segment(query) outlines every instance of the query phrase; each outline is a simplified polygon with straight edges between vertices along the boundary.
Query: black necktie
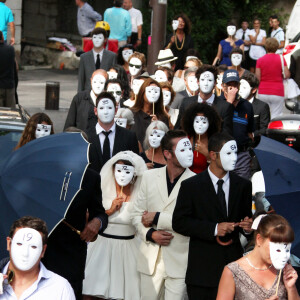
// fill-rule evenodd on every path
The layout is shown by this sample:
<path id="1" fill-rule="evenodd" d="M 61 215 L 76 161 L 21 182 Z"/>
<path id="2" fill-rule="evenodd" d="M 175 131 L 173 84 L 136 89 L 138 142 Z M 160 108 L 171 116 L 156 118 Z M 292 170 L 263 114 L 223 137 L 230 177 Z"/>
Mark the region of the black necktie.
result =
<path id="1" fill-rule="evenodd" d="M 222 187 L 224 182 L 221 178 L 217 183 L 218 187 L 217 194 L 219 201 L 221 205 L 224 216 L 227 216 L 227 211 L 226 204 L 225 195 L 224 191 Z"/>
<path id="2" fill-rule="evenodd" d="M 242 40 L 245 40 L 245 31 L 243 31 Z"/>
<path id="3" fill-rule="evenodd" d="M 108 137 L 111 132 L 111 130 L 107 131 L 106 133 L 106 131 L 102 131 L 102 132 L 105 136 L 105 138 L 103 146 L 103 164 L 105 164 L 110 158 L 110 144 L 109 139 Z"/>
<path id="4" fill-rule="evenodd" d="M 99 69 L 100 69 L 100 56 L 101 55 L 97 54 L 96 65 L 95 64 L 96 70 Z"/>

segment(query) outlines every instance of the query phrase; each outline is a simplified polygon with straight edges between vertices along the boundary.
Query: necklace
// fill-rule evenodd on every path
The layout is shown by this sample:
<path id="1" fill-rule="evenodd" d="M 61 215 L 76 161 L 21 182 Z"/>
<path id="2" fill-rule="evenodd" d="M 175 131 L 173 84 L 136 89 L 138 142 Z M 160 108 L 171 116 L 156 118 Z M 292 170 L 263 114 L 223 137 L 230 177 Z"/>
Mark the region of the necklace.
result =
<path id="1" fill-rule="evenodd" d="M 175 44 L 178 51 L 179 49 L 179 51 L 183 49 L 184 44 L 185 40 L 185 34 L 184 34 L 181 47 L 178 47 L 177 40 L 177 36 L 175 33 Z"/>
<path id="2" fill-rule="evenodd" d="M 272 263 L 269 267 L 266 268 L 263 268 L 263 269 L 255 267 L 250 261 L 247 257 L 245 258 L 249 265 L 256 270 L 263 271 L 265 271 L 271 268 L 272 267 Z"/>

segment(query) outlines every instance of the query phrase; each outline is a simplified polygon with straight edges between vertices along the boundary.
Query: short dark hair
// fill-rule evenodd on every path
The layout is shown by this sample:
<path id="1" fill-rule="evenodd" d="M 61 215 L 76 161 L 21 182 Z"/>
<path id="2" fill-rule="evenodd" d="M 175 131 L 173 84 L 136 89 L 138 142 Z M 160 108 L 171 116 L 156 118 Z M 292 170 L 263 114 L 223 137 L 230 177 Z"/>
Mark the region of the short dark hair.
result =
<path id="1" fill-rule="evenodd" d="M 236 22 L 235 22 L 231 20 L 231 22 L 230 20 L 227 24 L 227 26 L 236 26 L 237 28 Z"/>
<path id="2" fill-rule="evenodd" d="M 122 84 L 120 79 L 110 79 L 106 81 L 104 89 L 106 91 L 109 84 L 112 83 L 119 84 L 121 88 L 122 91 L 123 89 Z"/>
<path id="3" fill-rule="evenodd" d="M 107 36 L 107 33 L 105 29 L 97 27 L 98 28 L 93 29 L 93 31 L 91 32 L 91 36 L 92 38 L 94 34 L 95 35 L 103 34 L 103 35 L 106 40 Z"/>
<path id="4" fill-rule="evenodd" d="M 123 3 L 123 0 L 114 0 L 114 6 L 117 7 L 122 7 Z"/>
<path id="5" fill-rule="evenodd" d="M 244 57 L 243 52 L 243 50 L 241 48 L 237 47 L 234 48 L 233 47 L 230 53 L 230 58 L 232 54 L 235 53 L 242 54 Z"/>
<path id="6" fill-rule="evenodd" d="M 122 85 L 121 84 L 122 89 L 124 92 L 123 97 L 124 99 L 128 99 L 130 96 L 130 88 L 127 74 L 124 68 L 120 65 L 117 64 L 113 66 L 109 69 L 114 69 L 117 73 L 117 79 L 119 79 L 120 80 Z"/>
<path id="7" fill-rule="evenodd" d="M 42 237 L 43 245 L 47 244 L 48 235 L 48 231 L 46 223 L 41 219 L 36 217 L 29 216 L 25 216 L 21 218 L 13 222 L 13 223 L 10 229 L 9 236 L 11 239 L 14 236 L 16 229 L 21 228 L 30 228 L 34 229 L 40 233 L 41 233 Z"/>
<path id="8" fill-rule="evenodd" d="M 111 93 L 105 92 L 101 92 L 98 96 L 96 100 L 96 108 L 98 107 L 98 103 L 99 103 L 101 99 L 107 98 L 111 100 L 116 108 L 116 101 L 114 97 Z"/>
<path id="9" fill-rule="evenodd" d="M 182 130 L 169 130 L 164 136 L 161 141 L 161 147 L 162 151 L 167 150 L 172 150 L 173 145 L 174 147 L 173 140 L 173 139 L 182 137 L 187 137 L 186 133 Z"/>
<path id="10" fill-rule="evenodd" d="M 208 71 L 212 73 L 213 73 L 215 81 L 217 80 L 217 68 L 214 66 L 207 64 L 203 64 L 196 72 L 196 78 L 199 79 L 201 74 L 207 71 Z"/>
<path id="11" fill-rule="evenodd" d="M 159 66 L 157 70 L 160 70 L 164 72 L 166 71 L 167 75 L 167 80 L 169 81 L 173 81 L 174 75 L 175 74 L 174 70 L 171 69 L 167 67 L 161 66 Z"/>
<path id="12" fill-rule="evenodd" d="M 228 69 L 228 66 L 226 64 L 222 64 L 217 67 L 217 72 L 218 74 L 223 73 Z"/>
<path id="13" fill-rule="evenodd" d="M 254 88 L 258 88 L 259 84 L 259 81 L 256 75 L 250 72 L 248 73 L 244 73 L 241 78 L 242 79 L 246 80 L 248 82 L 252 89 Z"/>
<path id="14" fill-rule="evenodd" d="M 277 19 L 279 22 L 279 18 L 278 15 L 275 14 L 270 17 L 273 19 Z"/>
<path id="15" fill-rule="evenodd" d="M 218 152 L 222 149 L 223 145 L 229 141 L 234 140 L 234 138 L 228 134 L 226 133 L 216 133 L 209 138 L 208 145 L 208 151 Z"/>

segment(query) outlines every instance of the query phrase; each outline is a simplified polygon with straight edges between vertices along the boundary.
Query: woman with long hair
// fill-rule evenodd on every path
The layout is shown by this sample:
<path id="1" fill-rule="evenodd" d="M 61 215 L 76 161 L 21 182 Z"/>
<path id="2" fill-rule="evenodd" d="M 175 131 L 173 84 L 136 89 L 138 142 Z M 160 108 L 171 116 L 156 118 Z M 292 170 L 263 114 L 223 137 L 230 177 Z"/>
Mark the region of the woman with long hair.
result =
<path id="1" fill-rule="evenodd" d="M 124 92 L 123 97 L 124 99 L 128 99 L 130 96 L 130 89 L 129 80 L 126 72 L 122 66 L 117 64 L 110 68 L 111 69 L 107 72 L 108 74 L 108 79 L 119 79 L 121 82 L 122 89 Z"/>
<path id="2" fill-rule="evenodd" d="M 127 74 L 129 74 L 129 59 L 130 57 L 134 52 L 135 51 L 133 46 L 132 44 L 128 44 L 124 46 L 119 48 L 117 58 L 117 63 L 123 67 Z"/>

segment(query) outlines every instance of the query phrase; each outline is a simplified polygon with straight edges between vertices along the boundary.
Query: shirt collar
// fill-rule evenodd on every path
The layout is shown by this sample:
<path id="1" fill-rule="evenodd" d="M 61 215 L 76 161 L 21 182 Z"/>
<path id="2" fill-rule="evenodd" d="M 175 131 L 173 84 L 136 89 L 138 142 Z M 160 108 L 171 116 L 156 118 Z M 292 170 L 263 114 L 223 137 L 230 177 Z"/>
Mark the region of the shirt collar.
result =
<path id="1" fill-rule="evenodd" d="M 251 103 L 252 105 L 254 98 L 253 96 L 249 101 L 249 103 Z"/>
<path id="2" fill-rule="evenodd" d="M 220 179 L 211 172 L 210 167 L 208 167 L 208 172 L 214 186 L 218 184 L 217 183 Z M 229 179 L 229 172 L 227 172 L 225 176 L 222 178 L 221 178 L 224 182 L 225 184 Z"/>
<path id="3" fill-rule="evenodd" d="M 215 95 L 213 92 L 210 98 L 208 98 L 205 102 L 200 96 L 200 92 L 198 95 L 198 103 L 200 103 L 204 102 L 208 104 L 208 105 L 212 105 L 214 101 L 215 97 Z"/>
<path id="4" fill-rule="evenodd" d="M 100 122 L 97 122 L 96 127 L 96 132 L 98 136 L 101 132 L 102 134 L 102 131 L 106 131 L 107 130 L 103 129 L 99 123 Z M 114 133 L 116 129 L 116 126 L 114 122 L 112 126 L 109 130 L 111 130 L 112 133 Z"/>
<path id="5" fill-rule="evenodd" d="M 186 87 L 186 91 L 189 97 L 193 96 L 188 90 Z"/>
<path id="6" fill-rule="evenodd" d="M 103 54 L 104 48 L 99 52 L 95 52 L 94 48 L 92 49 L 95 60 L 97 58 L 97 54 L 100 54 L 100 61 L 101 59 Z"/>

